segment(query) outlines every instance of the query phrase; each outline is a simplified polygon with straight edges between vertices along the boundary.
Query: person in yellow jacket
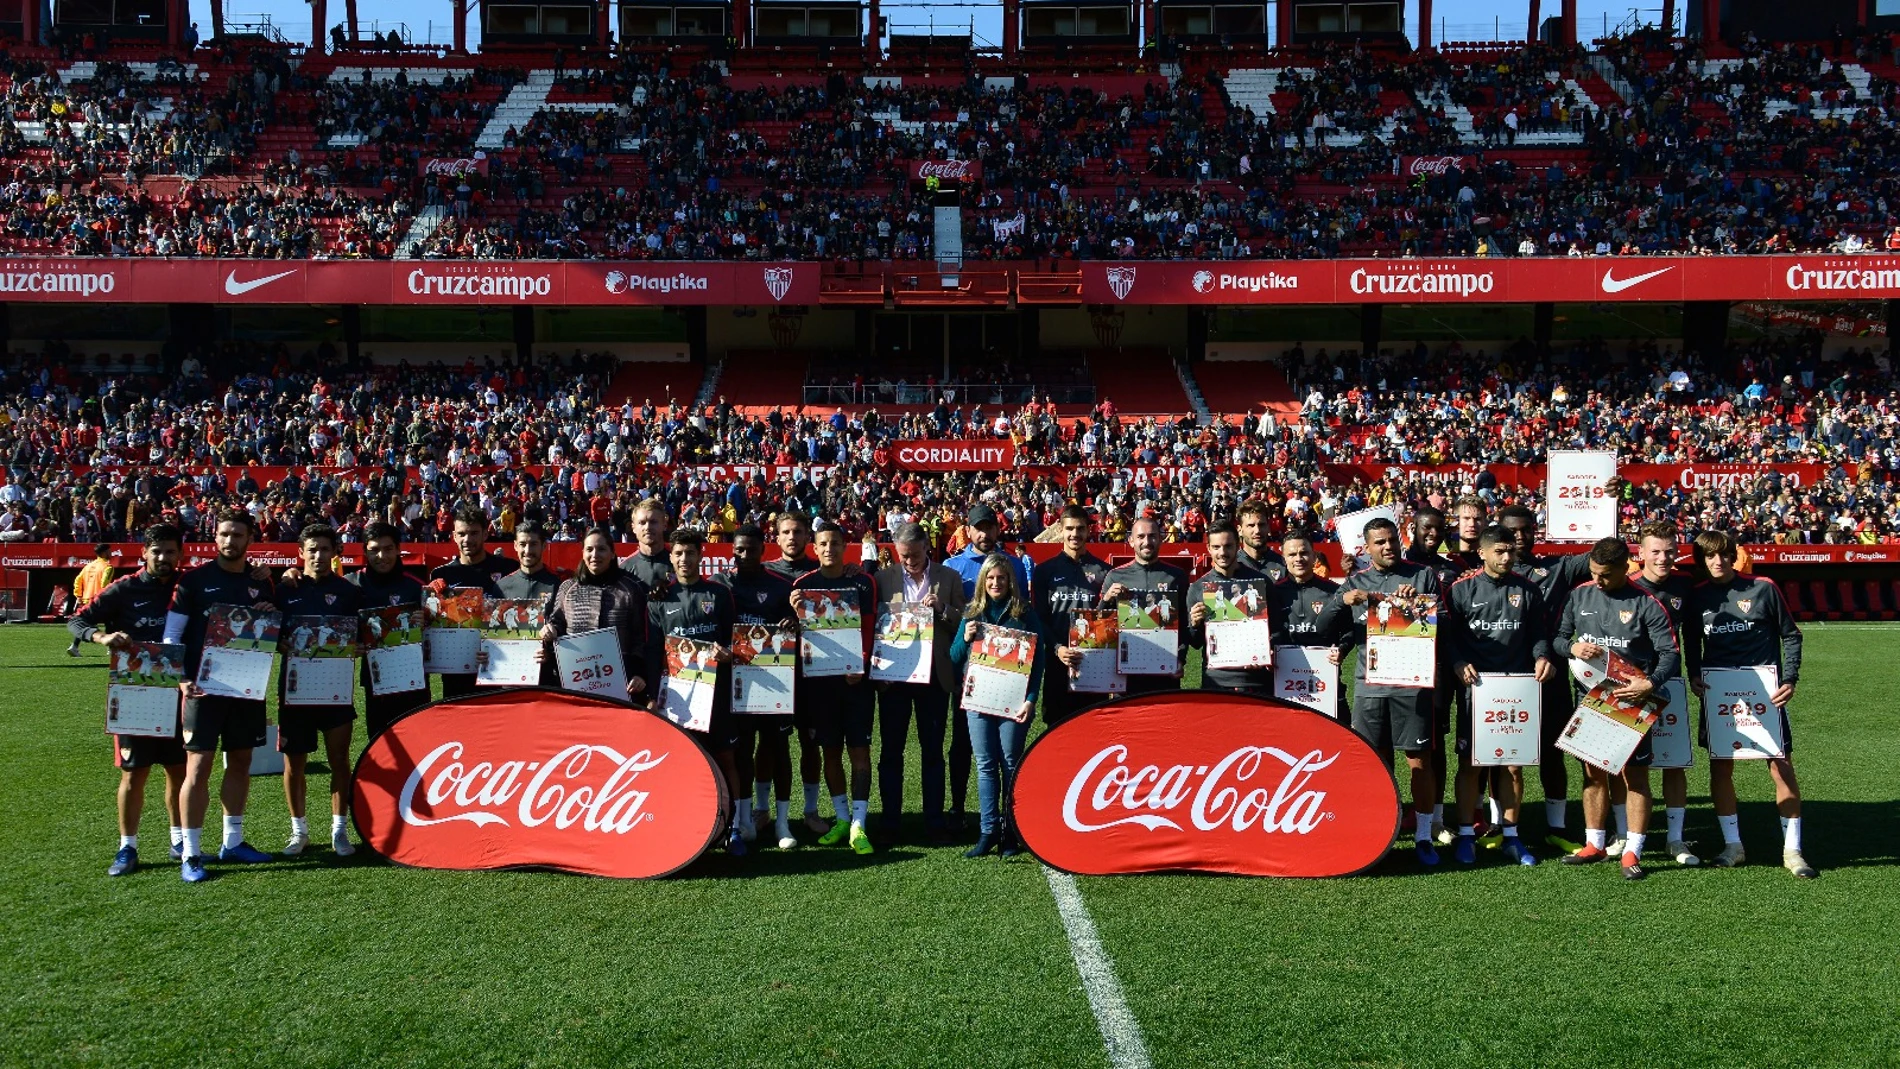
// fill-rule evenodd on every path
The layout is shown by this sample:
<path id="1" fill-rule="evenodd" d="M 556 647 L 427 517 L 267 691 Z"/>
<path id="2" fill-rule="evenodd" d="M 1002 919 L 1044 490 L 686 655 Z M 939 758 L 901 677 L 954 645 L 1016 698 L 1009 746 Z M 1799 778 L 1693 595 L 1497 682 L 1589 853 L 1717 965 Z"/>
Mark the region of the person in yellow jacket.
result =
<path id="1" fill-rule="evenodd" d="M 73 612 L 77 612 L 91 604 L 112 581 L 114 570 L 111 561 L 111 549 L 108 544 L 100 543 L 95 546 L 95 558 L 82 567 L 75 580 L 73 588 Z M 76 657 L 80 655 L 78 638 L 74 638 L 67 651 L 70 656 Z"/>

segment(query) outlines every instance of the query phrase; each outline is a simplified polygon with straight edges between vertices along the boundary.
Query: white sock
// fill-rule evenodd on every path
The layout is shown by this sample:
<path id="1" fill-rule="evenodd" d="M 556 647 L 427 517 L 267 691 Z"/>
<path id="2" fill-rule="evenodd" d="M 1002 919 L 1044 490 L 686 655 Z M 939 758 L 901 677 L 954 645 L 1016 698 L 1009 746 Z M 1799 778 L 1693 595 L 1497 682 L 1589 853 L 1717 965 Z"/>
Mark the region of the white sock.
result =
<path id="1" fill-rule="evenodd" d="M 1518 838 L 1518 828 L 1514 825 L 1503 825 L 1502 832 L 1502 836 L 1506 839 L 1514 839 Z"/>
<path id="2" fill-rule="evenodd" d="M 185 829 L 181 826 L 174 825 L 169 827 L 170 843 L 175 846 L 180 845 L 184 842 L 184 835 Z"/>
<path id="3" fill-rule="evenodd" d="M 1607 829 L 1586 828 L 1585 834 L 1586 840 L 1586 846 L 1603 850 L 1607 845 Z"/>
<path id="4" fill-rule="evenodd" d="M 1494 827 L 1502 824 L 1502 816 L 1500 807 L 1495 797 L 1487 799 L 1489 821 Z"/>
<path id="5" fill-rule="evenodd" d="M 1686 807 L 1666 807 L 1666 815 L 1669 840 L 1677 842 L 1685 841 L 1686 813 Z"/>
<path id="6" fill-rule="evenodd" d="M 1646 833 L 1629 832 L 1626 837 L 1625 852 L 1640 859 L 1646 844 Z"/>
<path id="7" fill-rule="evenodd" d="M 1723 815 L 1717 814 L 1717 821 L 1725 844 L 1740 843 L 1739 822 L 1738 815 Z"/>
<path id="8" fill-rule="evenodd" d="M 1547 827 L 1552 831 L 1559 831 L 1565 828 L 1567 819 L 1567 799 L 1548 799 L 1544 803 Z"/>
<path id="9" fill-rule="evenodd" d="M 866 823 L 868 815 L 868 800 L 853 800 L 850 804 L 851 822 L 861 827 Z"/>
<path id="10" fill-rule="evenodd" d="M 348 818 L 347 814 L 336 814 L 332 816 L 331 827 L 333 837 L 337 835 L 346 834 L 348 827 Z"/>
<path id="11" fill-rule="evenodd" d="M 243 815 L 226 815 L 223 819 L 223 848 L 228 849 L 234 848 L 243 842 Z"/>
<path id="12" fill-rule="evenodd" d="M 298 838 L 308 838 L 307 818 L 299 817 L 291 817 L 292 836 Z"/>
<path id="13" fill-rule="evenodd" d="M 1784 852 L 1800 852 L 1802 848 L 1802 842 L 1801 817 L 1796 817 L 1784 819 Z"/>
<path id="14" fill-rule="evenodd" d="M 201 846 L 202 828 L 182 828 L 182 834 L 183 852 L 185 857 L 194 857 L 201 856 Z"/>
<path id="15" fill-rule="evenodd" d="M 131 848 L 136 850 L 138 845 L 138 836 L 135 834 L 131 835 L 120 835 L 121 848 Z"/>
<path id="16" fill-rule="evenodd" d="M 775 803 L 776 822 L 782 827 L 787 825 L 789 818 L 789 814 L 790 804 L 788 800 L 782 800 Z"/>
<path id="17" fill-rule="evenodd" d="M 759 812 L 770 812 L 772 781 L 768 780 L 755 780 L 754 809 Z"/>
<path id="18" fill-rule="evenodd" d="M 838 822 L 845 822 L 849 820 L 848 795 L 832 795 L 832 803 L 835 817 Z"/>
<path id="19" fill-rule="evenodd" d="M 1415 841 L 1420 842 L 1428 842 L 1432 840 L 1432 822 L 1429 814 L 1421 813 L 1416 816 Z"/>
<path id="20" fill-rule="evenodd" d="M 806 783 L 803 785 L 804 791 L 804 813 L 817 813 L 820 785 L 816 783 Z"/>
<path id="21" fill-rule="evenodd" d="M 750 825 L 753 820 L 753 801 L 749 799 L 741 799 L 736 804 L 736 815 L 737 823 L 744 825 Z"/>
<path id="22" fill-rule="evenodd" d="M 1626 838 L 1628 834 L 1627 805 L 1612 805 L 1617 839 Z"/>

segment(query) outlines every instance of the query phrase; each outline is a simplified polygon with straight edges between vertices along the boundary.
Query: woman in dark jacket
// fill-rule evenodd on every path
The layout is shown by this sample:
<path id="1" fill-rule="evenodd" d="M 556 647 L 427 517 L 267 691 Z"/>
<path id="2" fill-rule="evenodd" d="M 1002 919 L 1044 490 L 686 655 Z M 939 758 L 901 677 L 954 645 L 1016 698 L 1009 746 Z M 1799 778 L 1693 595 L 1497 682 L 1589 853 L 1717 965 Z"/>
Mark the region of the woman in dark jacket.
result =
<path id="1" fill-rule="evenodd" d="M 619 568 L 611 535 L 603 528 L 592 528 L 582 540 L 581 566 L 574 577 L 563 582 L 553 596 L 542 638 L 545 644 L 565 635 L 610 628 L 617 632 L 620 652 L 628 678 L 627 694 L 636 699 L 648 690 L 646 585 Z"/>
<path id="2" fill-rule="evenodd" d="M 949 656 L 958 669 L 967 671 L 970 654 L 984 623 L 1033 634 L 1036 640 L 1025 701 L 1014 718 L 964 711 L 968 722 L 977 772 L 981 827 L 980 839 L 964 856 L 978 858 L 1000 848 L 1001 856 L 1012 856 L 1021 850 L 1004 810 L 1007 795 L 1023 754 L 1036 706 L 1048 645 L 1042 622 L 1017 584 L 1014 561 L 1002 553 L 989 554 L 977 574 L 974 593 L 965 610 L 964 620 L 953 641 Z"/>

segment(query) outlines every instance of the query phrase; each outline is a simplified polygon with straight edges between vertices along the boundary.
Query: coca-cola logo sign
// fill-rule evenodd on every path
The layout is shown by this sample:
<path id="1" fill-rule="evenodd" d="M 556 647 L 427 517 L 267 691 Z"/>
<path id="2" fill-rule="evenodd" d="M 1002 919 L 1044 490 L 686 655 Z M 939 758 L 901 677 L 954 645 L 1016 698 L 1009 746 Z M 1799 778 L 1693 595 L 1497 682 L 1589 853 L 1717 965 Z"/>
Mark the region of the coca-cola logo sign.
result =
<path id="1" fill-rule="evenodd" d="M 913 180 L 920 181 L 934 177 L 944 181 L 978 181 L 981 177 L 981 161 L 962 159 L 964 160 L 921 160 L 912 162 L 911 167 Z"/>
<path id="2" fill-rule="evenodd" d="M 1394 171 L 1409 177 L 1448 174 L 1451 168 L 1456 167 L 1462 171 L 1474 170 L 1477 164 L 1474 157 L 1462 155 L 1439 155 L 1437 156 L 1402 156 L 1395 162 Z"/>
<path id="3" fill-rule="evenodd" d="M 1038 858 L 1057 869 L 1088 875 L 1181 871 L 1292 877 L 1343 876 L 1365 870 L 1385 856 L 1397 831 L 1399 811 L 1396 783 L 1376 753 L 1350 729 L 1323 716 L 1288 704 L 1233 695 L 1186 692 L 1140 696 L 1104 704 L 1049 731 L 1027 753 L 1013 787 L 1014 815 L 1023 841 Z"/>
<path id="4" fill-rule="evenodd" d="M 556 691 L 518 688 L 436 703 L 401 718 L 371 741 L 356 765 L 352 809 L 363 842 L 392 861 L 413 867 L 464 870 L 542 867 L 602 876 L 637 878 L 667 875 L 696 859 L 721 831 L 727 798 L 724 782 L 706 751 L 683 731 L 661 718 L 618 702 Z"/>

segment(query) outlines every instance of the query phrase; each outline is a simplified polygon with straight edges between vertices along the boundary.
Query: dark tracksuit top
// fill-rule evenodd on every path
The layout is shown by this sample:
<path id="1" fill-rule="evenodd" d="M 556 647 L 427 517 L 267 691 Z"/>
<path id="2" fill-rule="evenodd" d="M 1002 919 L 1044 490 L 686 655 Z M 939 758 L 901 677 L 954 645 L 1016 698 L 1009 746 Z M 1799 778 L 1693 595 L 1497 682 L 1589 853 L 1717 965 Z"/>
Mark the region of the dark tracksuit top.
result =
<path id="1" fill-rule="evenodd" d="M 1483 571 L 1467 575 L 1450 585 L 1444 596 L 1441 637 L 1447 662 L 1458 685 L 1463 687 L 1463 669 L 1471 665 L 1481 674 L 1530 674 L 1538 658 L 1551 659 L 1551 648 L 1544 629 L 1546 616 L 1542 597 L 1535 584 L 1513 571 L 1496 580 Z"/>
<path id="2" fill-rule="evenodd" d="M 791 560 L 781 559 L 764 564 L 766 570 L 782 578 L 788 583 L 794 583 L 805 574 L 818 568 L 817 562 L 810 555 Z"/>
<path id="3" fill-rule="evenodd" d="M 393 607 L 420 607 L 423 603 L 424 585 L 399 567 L 387 573 L 380 574 L 366 568 L 350 574 L 346 579 L 360 590 L 360 610 Z M 367 653 L 361 660 L 359 677 L 365 700 L 366 720 L 372 723 L 388 720 L 387 715 L 405 711 L 428 699 L 429 693 L 426 687 L 412 692 L 378 695 L 372 692 Z"/>
<path id="4" fill-rule="evenodd" d="M 657 591 L 663 584 L 672 582 L 675 578 L 669 554 L 650 555 L 640 549 L 631 556 L 619 562 L 621 569 L 641 580 L 651 591 Z"/>
<path id="5" fill-rule="evenodd" d="M 1342 649 L 1349 648 L 1342 635 L 1345 617 L 1335 597 L 1340 584 L 1316 574 L 1303 582 L 1289 574 L 1273 586 L 1271 594 L 1274 600 L 1274 614 L 1280 625 L 1280 639 L 1284 644 L 1313 647 L 1330 646 Z"/>
<path id="6" fill-rule="evenodd" d="M 1267 577 L 1272 582 L 1277 583 L 1286 578 L 1288 574 L 1283 557 L 1279 553 L 1267 548 L 1262 557 L 1256 557 L 1244 548 L 1240 552 L 1240 563 Z"/>
<path id="7" fill-rule="evenodd" d="M 1225 590 L 1230 601 L 1241 591 L 1254 590 L 1268 611 L 1272 646 L 1279 646 L 1285 642 L 1281 615 L 1273 611 L 1272 593 L 1274 581 L 1242 560 L 1237 563 L 1233 577 L 1224 577 L 1211 570 L 1189 584 L 1186 600 L 1189 607 L 1202 602 L 1206 589 Z M 1244 688 L 1270 694 L 1273 674 L 1271 667 L 1252 669 L 1217 669 L 1208 667 L 1203 661 L 1203 687 Z M 1184 644 L 1206 652 L 1206 626 L 1195 627 L 1184 623 Z"/>
<path id="8" fill-rule="evenodd" d="M 1705 668 L 1736 668 L 1763 665 L 1778 666 L 1780 684 L 1798 683 L 1802 664 L 1803 642 L 1801 632 L 1771 579 L 1739 576 L 1724 584 L 1705 583 L 1694 588 L 1685 625 L 1687 671 L 1697 675 Z"/>
<path id="9" fill-rule="evenodd" d="M 1048 640 L 1054 645 L 1066 645 L 1072 632 L 1073 614 L 1076 610 L 1098 608 L 1104 577 L 1110 572 L 1106 563 L 1085 552 L 1079 559 L 1071 559 L 1065 552 L 1037 565 L 1032 574 L 1032 607 L 1047 629 Z"/>
<path id="10" fill-rule="evenodd" d="M 215 560 L 181 573 L 176 583 L 169 612 L 186 617 L 183 637 L 186 653 L 185 669 L 188 678 L 196 678 L 204 648 L 209 612 L 215 605 L 253 607 L 263 604 L 275 604 L 276 590 L 270 579 L 254 579 L 247 564 L 244 571 L 233 573 L 223 570 Z"/>
<path id="11" fill-rule="evenodd" d="M 1603 591 L 1593 582 L 1584 582 L 1570 590 L 1553 642 L 1556 651 L 1569 658 L 1572 645 L 1582 640 L 1613 651 L 1645 673 L 1657 689 L 1679 675 L 1681 664 L 1680 650 L 1666 609 L 1652 595 L 1630 583 L 1614 593 Z"/>
<path id="12" fill-rule="evenodd" d="M 135 641 L 156 642 L 163 638 L 166 617 L 172 601 L 176 577 L 162 582 L 144 570 L 112 583 L 68 622 L 68 629 L 76 641 L 87 642 L 100 633 L 124 632 Z"/>
<path id="13" fill-rule="evenodd" d="M 531 600 L 540 602 L 545 611 L 563 579 L 561 575 L 544 566 L 532 573 L 519 569 L 500 578 L 497 582 L 502 598 L 513 600 Z M 539 686 L 557 687 L 561 684 L 558 665 L 551 648 L 544 647 L 545 657 L 541 667 Z"/>
<path id="14" fill-rule="evenodd" d="M 1688 617 L 1690 599 L 1697 584 L 1691 577 L 1679 573 L 1673 574 L 1660 584 L 1653 584 L 1639 573 L 1631 575 L 1630 581 L 1657 599 L 1669 616 L 1680 641 L 1683 634 L 1683 626 Z"/>
<path id="15" fill-rule="evenodd" d="M 1350 608 L 1349 642 L 1345 648 L 1365 645 L 1369 601 L 1348 607 L 1343 602 L 1344 595 L 1351 590 L 1394 594 L 1401 586 L 1411 585 L 1420 595 L 1436 595 L 1440 593 L 1436 572 L 1431 568 L 1400 559 L 1390 571 L 1381 572 L 1375 567 L 1355 572 L 1342 583 L 1335 594 L 1335 604 L 1340 608 Z M 1430 694 L 1433 688 L 1416 688 L 1366 684 L 1365 679 L 1365 656 L 1356 660 L 1354 670 L 1354 697 L 1380 698 L 1415 693 Z"/>

